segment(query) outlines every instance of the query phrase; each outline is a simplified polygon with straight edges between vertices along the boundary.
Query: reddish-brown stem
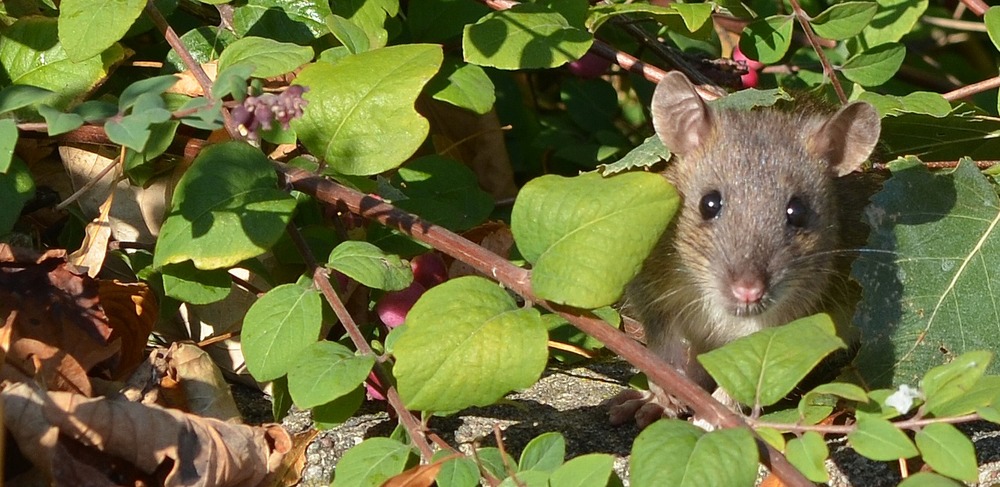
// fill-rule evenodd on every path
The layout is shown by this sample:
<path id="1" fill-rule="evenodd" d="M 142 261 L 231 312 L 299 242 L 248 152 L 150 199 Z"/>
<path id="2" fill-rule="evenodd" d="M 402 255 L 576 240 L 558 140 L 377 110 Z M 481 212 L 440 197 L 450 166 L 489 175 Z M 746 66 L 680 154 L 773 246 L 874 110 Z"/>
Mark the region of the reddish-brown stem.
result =
<path id="1" fill-rule="evenodd" d="M 704 420 L 726 427 L 746 427 L 744 419 L 713 399 L 707 392 L 688 380 L 650 351 L 588 311 L 559 305 L 542 300 L 533 293 L 530 282 L 530 271 L 514 266 L 506 260 L 450 231 L 422 220 L 416 216 L 398 209 L 389 204 L 303 170 L 274 163 L 275 168 L 283 174 L 290 185 L 329 204 L 343 204 L 351 211 L 388 227 L 397 229 L 445 253 L 470 265 L 480 272 L 496 280 L 526 299 L 561 315 L 581 330 L 599 340 L 611 350 L 626 358 L 655 382 L 688 405 Z M 789 485 L 813 485 L 795 469 L 780 452 L 759 441 L 763 448 L 765 464 Z"/>
<path id="2" fill-rule="evenodd" d="M 1000 76 L 995 77 L 962 87 L 942 95 L 947 101 L 953 101 L 971 96 L 975 94 L 994 89 L 1000 86 Z"/>
<path id="3" fill-rule="evenodd" d="M 148 0 L 145 10 L 159 31 L 182 60 L 187 68 L 191 71 L 206 97 L 211 97 L 212 81 L 199 64 L 194 59 L 190 52 L 154 4 L 152 0 Z M 226 130 L 233 139 L 242 140 L 238 130 L 232 120 L 228 110 L 223 109 L 222 113 Z"/>
<path id="4" fill-rule="evenodd" d="M 789 0 L 797 20 L 802 27 L 807 39 L 817 54 L 824 69 L 824 73 L 829 79 L 841 103 L 846 104 L 847 98 L 832 66 L 827 58 L 819 41 L 809 22 L 810 19 L 797 0 Z"/>
<path id="5" fill-rule="evenodd" d="M 313 282 L 319 289 L 347 332 L 356 348 L 361 354 L 376 357 L 375 353 L 369 346 L 367 341 L 331 284 L 326 269 L 318 264 L 302 235 L 293 224 L 287 227 L 290 236 L 309 268 L 313 269 Z M 419 420 L 405 408 L 395 388 L 391 386 L 392 382 L 390 375 L 381 362 L 375 362 L 373 369 L 381 384 L 386 386 L 385 395 L 390 405 L 396 412 L 400 422 L 408 432 L 413 442 L 421 452 L 424 459 L 429 462 L 433 454 L 432 450 L 423 433 L 424 429 Z"/>

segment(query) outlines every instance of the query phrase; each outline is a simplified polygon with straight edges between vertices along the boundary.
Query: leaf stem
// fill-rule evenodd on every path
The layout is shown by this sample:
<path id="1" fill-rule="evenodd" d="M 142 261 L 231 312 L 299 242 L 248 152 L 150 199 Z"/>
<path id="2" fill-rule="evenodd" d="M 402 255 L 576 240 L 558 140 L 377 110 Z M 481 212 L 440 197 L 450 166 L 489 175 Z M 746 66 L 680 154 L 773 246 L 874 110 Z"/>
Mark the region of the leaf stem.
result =
<path id="1" fill-rule="evenodd" d="M 308 268 L 312 268 L 312 280 L 333 310 L 350 337 L 357 350 L 364 355 L 373 356 L 378 358 L 373 367 L 373 371 L 381 384 L 386 385 L 385 395 L 390 405 L 396 412 L 399 420 L 406 430 L 426 461 L 430 462 L 433 452 L 424 433 L 424 428 L 418 419 L 405 408 L 392 382 L 391 377 L 383 365 L 383 357 L 378 356 L 371 348 L 339 296 L 333 288 L 326 268 L 319 265 L 303 237 L 294 224 L 289 224 L 287 230 L 299 252 L 303 257 Z"/>
<path id="2" fill-rule="evenodd" d="M 814 31 L 809 23 L 810 19 L 808 15 L 801 6 L 797 0 L 788 0 L 793 9 L 796 18 L 802 27 L 807 39 L 817 54 L 820 61 L 824 69 L 825 75 L 829 78 L 841 104 L 847 104 L 847 98 L 833 68 L 825 54 Z"/>
<path id="3" fill-rule="evenodd" d="M 212 81 L 207 74 L 195 60 L 189 51 L 163 16 L 161 12 L 157 9 L 152 0 L 148 0 L 144 9 L 167 42 L 181 58 L 185 65 L 191 72 L 202 89 L 206 97 L 211 98 Z M 222 113 L 225 126 L 231 138 L 238 140 L 244 140 L 232 119 L 228 110 L 223 109 Z"/>

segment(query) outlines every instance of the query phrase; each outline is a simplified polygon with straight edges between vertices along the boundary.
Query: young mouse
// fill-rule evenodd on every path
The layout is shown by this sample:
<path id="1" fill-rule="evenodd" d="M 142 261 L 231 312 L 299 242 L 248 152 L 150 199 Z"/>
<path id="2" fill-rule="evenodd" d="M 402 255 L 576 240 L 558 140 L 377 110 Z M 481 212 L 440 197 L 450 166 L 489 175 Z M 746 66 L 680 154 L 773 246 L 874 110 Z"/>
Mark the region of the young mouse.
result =
<path id="1" fill-rule="evenodd" d="M 678 214 L 626 291 L 625 309 L 643 323 L 648 347 L 711 393 L 714 383 L 694 357 L 764 328 L 781 325 L 802 317 L 829 310 L 835 254 L 840 245 L 840 206 L 834 180 L 858 169 L 871 154 L 881 133 L 879 117 L 873 106 L 859 101 L 844 106 L 834 113 L 800 113 L 768 109 L 753 111 L 716 110 L 705 103 L 685 76 L 675 71 L 666 75 L 654 91 L 651 110 L 655 132 L 675 157 L 665 174 L 684 199 Z M 665 415 L 674 417 L 685 412 L 681 404 L 651 383 L 651 394 L 627 393 L 612 401 L 611 422 L 617 424 L 635 419 L 641 428 Z M 736 407 L 721 389 L 714 395 Z"/>

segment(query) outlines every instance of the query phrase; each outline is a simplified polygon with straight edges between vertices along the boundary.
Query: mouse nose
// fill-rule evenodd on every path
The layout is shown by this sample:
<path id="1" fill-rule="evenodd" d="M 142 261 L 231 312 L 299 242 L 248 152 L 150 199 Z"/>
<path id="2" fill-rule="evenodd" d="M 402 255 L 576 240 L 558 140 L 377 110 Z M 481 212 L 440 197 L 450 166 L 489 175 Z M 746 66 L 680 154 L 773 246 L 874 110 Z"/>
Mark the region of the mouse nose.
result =
<path id="1" fill-rule="evenodd" d="M 763 280 L 758 277 L 743 277 L 735 280 L 731 286 L 731 292 L 739 304 L 750 305 L 760 302 L 764 295 L 766 290 L 766 286 Z"/>

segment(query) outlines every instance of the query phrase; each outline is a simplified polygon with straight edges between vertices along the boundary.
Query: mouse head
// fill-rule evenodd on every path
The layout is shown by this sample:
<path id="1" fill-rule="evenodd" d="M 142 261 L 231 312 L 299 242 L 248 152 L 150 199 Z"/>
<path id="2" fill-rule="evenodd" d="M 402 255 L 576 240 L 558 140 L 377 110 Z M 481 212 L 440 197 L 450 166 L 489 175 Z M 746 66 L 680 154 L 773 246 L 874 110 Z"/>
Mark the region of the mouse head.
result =
<path id="1" fill-rule="evenodd" d="M 832 264 L 831 252 L 838 245 L 837 206 L 832 180 L 858 169 L 872 152 L 881 130 L 878 115 L 871 105 L 861 102 L 850 103 L 832 114 L 786 112 L 770 109 L 754 111 L 715 110 L 704 102 L 684 75 L 674 72 L 665 76 L 655 91 L 651 107 L 654 129 L 667 148 L 677 156 L 667 174 L 685 200 L 677 221 L 674 241 L 679 267 L 699 289 L 707 309 L 718 314 L 753 317 L 768 316 L 767 322 L 783 323 L 813 312 L 824 291 Z"/>

